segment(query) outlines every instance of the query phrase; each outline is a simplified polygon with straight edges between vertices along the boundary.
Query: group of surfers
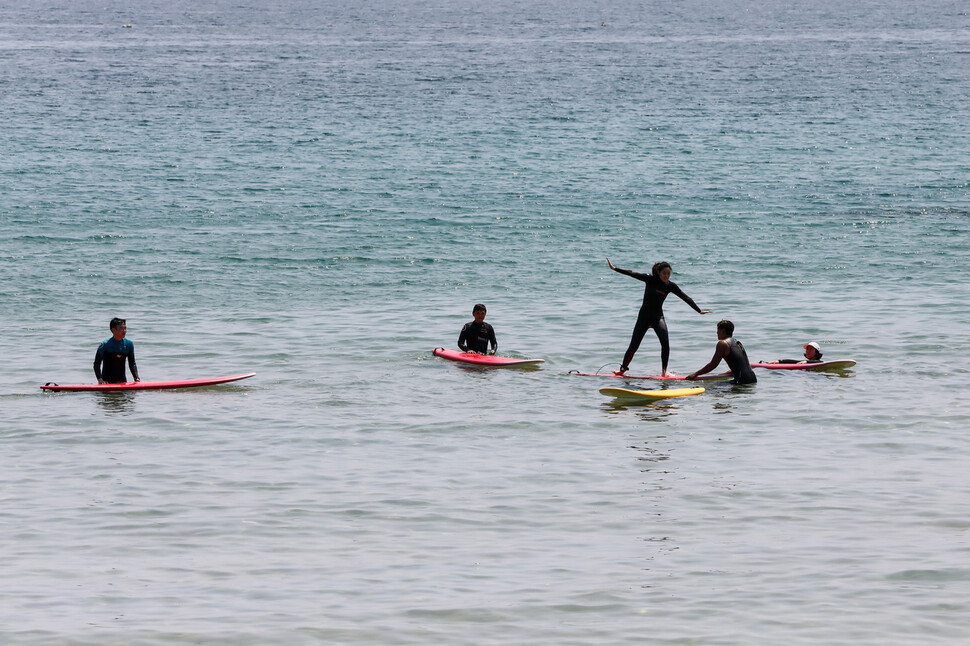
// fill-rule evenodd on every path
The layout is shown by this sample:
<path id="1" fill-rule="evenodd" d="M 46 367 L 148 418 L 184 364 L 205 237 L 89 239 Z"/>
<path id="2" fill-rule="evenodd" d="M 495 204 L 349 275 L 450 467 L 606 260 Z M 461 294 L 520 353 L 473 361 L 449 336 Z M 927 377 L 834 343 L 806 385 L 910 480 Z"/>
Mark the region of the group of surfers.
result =
<path id="1" fill-rule="evenodd" d="M 668 294 L 673 293 L 701 315 L 710 314 L 713 310 L 703 310 L 670 279 L 672 271 L 669 262 L 659 262 L 653 265 L 651 273 L 647 274 L 616 267 L 606 258 L 610 270 L 641 280 L 645 285 L 643 300 L 628 348 L 625 353 L 619 370 L 614 372 L 618 377 L 625 374 L 647 331 L 653 328 L 661 345 L 662 376 L 669 377 L 668 364 L 670 349 L 668 331 L 662 307 Z M 127 329 L 126 320 L 115 317 L 108 324 L 113 335 L 99 344 L 94 363 L 94 373 L 100 384 L 127 382 L 125 367 L 127 362 L 135 382 L 140 381 L 136 365 L 133 342 L 126 338 Z M 727 319 L 717 322 L 717 342 L 712 359 L 704 366 L 686 376 L 686 380 L 693 380 L 714 370 L 723 360 L 733 375 L 733 383 L 740 384 L 756 383 L 757 379 L 742 343 L 733 337 L 735 325 Z M 472 313 L 474 320 L 463 325 L 458 341 L 459 348 L 466 352 L 495 355 L 498 345 L 493 327 L 484 321 L 487 311 L 485 306 L 479 303 L 474 305 Z M 818 343 L 812 342 L 804 345 L 805 360 L 781 360 L 770 363 L 820 363 L 822 354 Z"/>
<path id="2" fill-rule="evenodd" d="M 662 377 L 671 376 L 667 369 L 670 349 L 668 331 L 662 308 L 668 294 L 673 293 L 701 315 L 710 314 L 713 310 L 703 310 L 670 279 L 672 271 L 669 262 L 659 262 L 653 265 L 651 273 L 647 274 L 616 267 L 606 258 L 610 270 L 635 278 L 645 283 L 643 300 L 628 348 L 625 353 L 619 370 L 613 373 L 619 377 L 625 374 L 647 331 L 652 328 L 655 332 L 661 345 Z M 742 343 L 734 337 L 734 324 L 727 319 L 717 322 L 717 342 L 712 359 L 704 366 L 686 376 L 686 380 L 693 380 L 714 370 L 723 360 L 733 375 L 732 383 L 739 384 L 757 383 L 757 379 Z M 498 347 L 493 327 L 484 321 L 487 310 L 482 303 L 473 306 L 473 320 L 463 326 L 458 341 L 459 348 L 467 352 L 495 354 Z M 803 345 L 805 360 L 780 360 L 769 363 L 813 363 L 821 361 L 821 351 L 818 343 L 813 342 Z"/>

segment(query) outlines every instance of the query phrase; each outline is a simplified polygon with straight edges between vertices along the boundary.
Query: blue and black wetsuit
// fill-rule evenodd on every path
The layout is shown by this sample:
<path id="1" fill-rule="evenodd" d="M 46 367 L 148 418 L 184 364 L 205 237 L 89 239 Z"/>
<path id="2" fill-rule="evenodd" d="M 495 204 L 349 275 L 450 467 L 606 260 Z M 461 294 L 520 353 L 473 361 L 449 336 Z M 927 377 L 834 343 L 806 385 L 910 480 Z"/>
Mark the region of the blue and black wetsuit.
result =
<path id="1" fill-rule="evenodd" d="M 125 338 L 117 340 L 112 336 L 101 343 L 98 348 L 94 362 L 94 370 L 96 377 L 99 381 L 103 379 L 106 383 L 127 383 L 125 367 L 126 360 L 131 370 L 134 380 L 139 379 L 135 358 L 133 343 Z"/>
<path id="2" fill-rule="evenodd" d="M 670 349 L 668 331 L 662 308 L 665 299 L 669 293 L 673 293 L 700 314 L 701 310 L 692 299 L 688 296 L 672 281 L 664 282 L 651 274 L 645 274 L 615 267 L 615 271 L 643 281 L 645 285 L 644 297 L 630 343 L 624 357 L 621 370 L 627 370 L 632 359 L 638 349 L 647 330 L 652 327 L 655 331 L 661 346 L 662 369 L 667 370 Z"/>
<path id="3" fill-rule="evenodd" d="M 497 343 L 492 325 L 484 322 L 480 323 L 473 321 L 464 325 L 461 331 L 458 341 L 458 347 L 466 352 L 476 352 L 482 354 L 487 354 L 490 343 L 493 350 L 497 352 Z"/>
<path id="4" fill-rule="evenodd" d="M 725 360 L 734 377 L 731 383 L 738 384 L 749 384 L 757 382 L 757 378 L 751 366 L 745 350 L 741 343 L 732 337 L 726 340 L 729 350 Z"/>

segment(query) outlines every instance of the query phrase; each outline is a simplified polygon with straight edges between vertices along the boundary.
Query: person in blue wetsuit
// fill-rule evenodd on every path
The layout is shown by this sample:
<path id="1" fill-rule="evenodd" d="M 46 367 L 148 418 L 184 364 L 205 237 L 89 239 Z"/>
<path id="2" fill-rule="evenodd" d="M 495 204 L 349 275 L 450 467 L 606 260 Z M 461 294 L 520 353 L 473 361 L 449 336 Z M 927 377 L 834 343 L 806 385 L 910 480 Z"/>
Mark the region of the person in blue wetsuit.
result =
<path id="1" fill-rule="evenodd" d="M 94 362 L 94 371 L 99 383 L 127 383 L 125 367 L 126 360 L 135 382 L 140 381 L 135 360 L 133 343 L 125 338 L 127 329 L 125 320 L 116 317 L 111 320 L 109 326 L 113 335 L 99 344 Z"/>
<path id="2" fill-rule="evenodd" d="M 491 325 L 484 322 L 487 311 L 483 304 L 474 304 L 473 313 L 474 320 L 464 325 L 460 333 L 458 341 L 458 347 L 465 352 L 475 352 L 479 354 L 495 354 L 497 350 L 497 343 L 494 331 Z M 491 344 L 491 352 L 487 351 Z"/>
<path id="3" fill-rule="evenodd" d="M 734 324 L 728 320 L 720 320 L 717 325 L 717 334 L 718 340 L 713 357 L 710 362 L 700 369 L 686 376 L 687 380 L 696 380 L 698 376 L 711 372 L 724 359 L 734 377 L 731 383 L 738 384 L 752 384 L 757 382 L 757 378 L 751 366 L 745 350 L 741 342 L 733 338 Z"/>
<path id="4" fill-rule="evenodd" d="M 629 369 L 629 365 L 638 349 L 647 330 L 653 328 L 661 344 L 662 376 L 668 376 L 667 369 L 670 349 L 668 331 L 662 308 L 665 299 L 669 293 L 674 293 L 701 315 L 711 313 L 713 310 L 703 310 L 673 282 L 669 280 L 671 273 L 671 265 L 666 262 L 658 262 L 653 266 L 651 274 L 643 274 L 630 270 L 615 267 L 607 257 L 609 269 L 644 282 L 645 286 L 643 300 L 630 342 L 617 375 L 622 375 Z"/>

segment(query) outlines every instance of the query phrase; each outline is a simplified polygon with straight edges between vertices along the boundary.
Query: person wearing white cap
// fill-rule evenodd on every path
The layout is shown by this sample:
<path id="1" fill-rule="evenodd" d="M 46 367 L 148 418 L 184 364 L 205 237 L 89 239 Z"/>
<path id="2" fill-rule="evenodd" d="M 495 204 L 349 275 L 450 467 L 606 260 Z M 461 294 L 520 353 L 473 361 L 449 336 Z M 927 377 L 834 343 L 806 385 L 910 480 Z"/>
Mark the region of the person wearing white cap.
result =
<path id="1" fill-rule="evenodd" d="M 765 361 L 760 363 L 777 364 L 791 364 L 820 363 L 822 360 L 822 352 L 819 344 L 813 341 L 808 343 L 803 346 L 805 360 L 791 359 L 786 359 L 771 361 Z"/>

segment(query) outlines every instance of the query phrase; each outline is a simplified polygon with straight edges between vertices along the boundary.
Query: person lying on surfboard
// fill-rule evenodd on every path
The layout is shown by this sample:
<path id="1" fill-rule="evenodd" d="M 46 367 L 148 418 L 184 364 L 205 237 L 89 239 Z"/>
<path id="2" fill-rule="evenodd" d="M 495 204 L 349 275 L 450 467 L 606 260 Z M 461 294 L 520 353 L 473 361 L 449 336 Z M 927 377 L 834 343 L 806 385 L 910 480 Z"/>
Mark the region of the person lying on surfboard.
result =
<path id="1" fill-rule="evenodd" d="M 816 341 L 803 345 L 805 360 L 791 359 L 784 359 L 772 361 L 760 362 L 768 364 L 794 364 L 817 363 L 822 362 L 822 353 L 819 345 Z"/>
<path id="2" fill-rule="evenodd" d="M 673 282 L 669 280 L 671 273 L 671 265 L 665 261 L 654 264 L 650 275 L 616 267 L 606 258 L 611 270 L 637 279 L 645 283 L 643 300 L 628 349 L 625 354 L 619 371 L 614 372 L 621 377 L 627 370 L 647 330 L 653 327 L 661 345 L 662 376 L 670 376 L 667 369 L 670 349 L 668 331 L 662 308 L 665 299 L 669 293 L 674 293 L 701 315 L 711 313 L 713 310 L 703 310 Z"/>
<path id="3" fill-rule="evenodd" d="M 110 321 L 109 327 L 113 335 L 99 344 L 94 362 L 94 371 L 99 384 L 114 383 L 127 383 L 127 378 L 125 368 L 126 359 L 131 370 L 135 383 L 140 381 L 135 360 L 133 343 L 125 338 L 127 329 L 125 320 L 115 317 Z"/>
<path id="4" fill-rule="evenodd" d="M 473 313 L 474 320 L 464 325 L 461 331 L 458 341 L 458 347 L 465 352 L 474 352 L 480 354 L 488 354 L 495 355 L 497 350 L 497 343 L 494 331 L 491 325 L 484 322 L 487 311 L 483 304 L 474 304 Z M 491 344 L 491 353 L 487 350 Z"/>
<path id="5" fill-rule="evenodd" d="M 731 383 L 738 384 L 752 384 L 757 382 L 757 378 L 751 366 L 745 350 L 741 342 L 733 338 L 734 324 L 728 320 L 720 320 L 717 325 L 717 334 L 718 340 L 713 357 L 710 362 L 700 369 L 686 376 L 686 380 L 696 380 L 698 376 L 708 373 L 718 366 L 722 359 L 726 362 L 734 377 Z"/>

